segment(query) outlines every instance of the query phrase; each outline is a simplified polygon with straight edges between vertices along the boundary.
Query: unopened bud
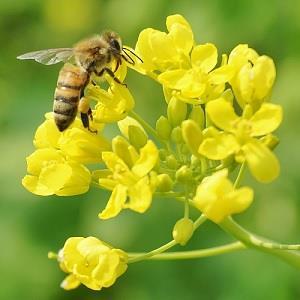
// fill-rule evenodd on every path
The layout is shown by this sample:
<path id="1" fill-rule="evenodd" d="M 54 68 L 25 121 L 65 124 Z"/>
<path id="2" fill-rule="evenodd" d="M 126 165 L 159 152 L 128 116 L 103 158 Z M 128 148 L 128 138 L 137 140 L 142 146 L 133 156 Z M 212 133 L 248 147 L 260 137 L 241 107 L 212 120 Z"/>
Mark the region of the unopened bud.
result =
<path id="1" fill-rule="evenodd" d="M 174 156 L 175 155 L 169 155 L 166 159 L 166 163 L 169 168 L 172 169 L 177 169 L 178 165 L 179 165 L 178 162 Z"/>
<path id="2" fill-rule="evenodd" d="M 204 127 L 204 123 L 205 119 L 204 112 L 200 105 L 194 105 L 191 112 L 189 116 L 189 120 L 190 119 L 196 122 L 196 123 L 202 130 Z"/>
<path id="3" fill-rule="evenodd" d="M 171 178 L 168 174 L 161 174 L 157 176 L 157 187 L 158 191 L 163 192 L 167 192 L 171 191 L 173 186 L 173 182 Z"/>
<path id="4" fill-rule="evenodd" d="M 165 161 L 168 154 L 168 151 L 165 149 L 160 149 L 159 152 L 159 156 L 160 160 Z"/>
<path id="5" fill-rule="evenodd" d="M 172 141 L 177 144 L 182 144 L 183 142 L 182 131 L 180 127 L 178 126 L 176 127 L 172 130 L 171 137 Z"/>
<path id="6" fill-rule="evenodd" d="M 170 136 L 171 132 L 172 129 L 170 124 L 167 118 L 163 116 L 162 116 L 157 120 L 156 125 L 156 129 L 158 136 L 164 140 L 168 140 Z"/>
<path id="7" fill-rule="evenodd" d="M 193 173 L 191 169 L 185 165 L 176 171 L 176 172 L 175 176 L 177 180 L 177 181 L 182 182 L 186 182 L 192 179 Z"/>
<path id="8" fill-rule="evenodd" d="M 194 225 L 192 220 L 187 218 L 183 218 L 179 220 L 178 220 L 175 225 L 172 232 L 173 238 L 176 242 L 182 246 L 186 245 L 186 244 L 192 236 L 194 231 Z"/>
<path id="9" fill-rule="evenodd" d="M 189 148 L 192 153 L 196 156 L 199 156 L 198 150 L 201 143 L 202 143 L 203 137 L 202 132 L 200 128 L 195 121 L 191 120 L 187 120 L 182 123 L 182 133 L 183 139 L 186 144 Z"/>
<path id="10" fill-rule="evenodd" d="M 234 99 L 233 93 L 231 89 L 227 89 L 222 93 L 221 97 L 230 103 L 233 103 L 233 99 Z"/>
<path id="11" fill-rule="evenodd" d="M 121 136 L 116 136 L 112 141 L 112 148 L 113 152 L 115 152 L 128 166 L 132 166 L 134 162 L 132 158 L 132 156 L 128 148 L 129 148 L 130 144 L 128 143 L 126 139 Z"/>
<path id="12" fill-rule="evenodd" d="M 140 149 L 141 148 L 146 144 L 148 139 L 146 135 L 143 130 L 139 127 L 132 125 L 131 124 L 128 128 L 128 137 L 130 142 L 136 149 Z"/>
<path id="13" fill-rule="evenodd" d="M 186 119 L 187 111 L 187 104 L 182 101 L 177 99 L 174 97 L 173 96 L 168 104 L 168 108 L 167 111 L 168 119 L 173 127 L 179 126 L 180 125 L 182 121 Z"/>

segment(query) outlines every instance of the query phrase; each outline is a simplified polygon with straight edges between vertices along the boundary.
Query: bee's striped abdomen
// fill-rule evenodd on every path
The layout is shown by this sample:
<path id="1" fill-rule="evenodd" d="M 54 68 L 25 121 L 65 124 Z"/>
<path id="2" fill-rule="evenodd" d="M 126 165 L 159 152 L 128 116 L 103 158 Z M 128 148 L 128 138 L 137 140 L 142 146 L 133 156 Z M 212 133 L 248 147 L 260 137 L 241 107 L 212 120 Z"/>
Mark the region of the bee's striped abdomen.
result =
<path id="1" fill-rule="evenodd" d="M 79 67 L 68 63 L 63 66 L 60 72 L 58 77 L 57 86 L 55 91 L 54 100 L 53 110 L 55 123 L 60 131 L 64 131 L 73 121 L 76 117 L 78 104 L 82 92 L 87 82 L 88 78 L 88 74 L 83 70 Z"/>

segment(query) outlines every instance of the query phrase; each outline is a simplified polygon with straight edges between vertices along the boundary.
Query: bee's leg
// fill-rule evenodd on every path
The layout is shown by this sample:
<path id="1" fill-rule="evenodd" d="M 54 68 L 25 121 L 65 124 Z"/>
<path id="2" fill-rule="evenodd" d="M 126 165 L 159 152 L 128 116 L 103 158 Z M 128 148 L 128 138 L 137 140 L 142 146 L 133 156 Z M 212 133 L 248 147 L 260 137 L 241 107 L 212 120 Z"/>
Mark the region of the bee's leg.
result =
<path id="1" fill-rule="evenodd" d="M 127 84 L 126 84 L 122 82 L 117 78 L 112 70 L 106 67 L 100 72 L 102 74 L 98 76 L 100 76 L 104 74 L 102 73 L 107 72 L 109 76 L 111 76 L 115 82 L 116 82 L 127 87 Z"/>
<path id="2" fill-rule="evenodd" d="M 80 102 L 79 100 L 78 110 L 80 113 L 82 123 L 85 129 L 86 127 L 90 132 L 97 133 L 97 130 L 92 130 L 89 125 L 89 117 L 90 117 L 92 121 L 92 113 L 91 109 L 89 105 L 89 100 L 85 97 L 81 97 Z"/>
<path id="3" fill-rule="evenodd" d="M 91 108 L 90 107 L 87 113 L 91 120 L 93 121 L 93 117 Z"/>

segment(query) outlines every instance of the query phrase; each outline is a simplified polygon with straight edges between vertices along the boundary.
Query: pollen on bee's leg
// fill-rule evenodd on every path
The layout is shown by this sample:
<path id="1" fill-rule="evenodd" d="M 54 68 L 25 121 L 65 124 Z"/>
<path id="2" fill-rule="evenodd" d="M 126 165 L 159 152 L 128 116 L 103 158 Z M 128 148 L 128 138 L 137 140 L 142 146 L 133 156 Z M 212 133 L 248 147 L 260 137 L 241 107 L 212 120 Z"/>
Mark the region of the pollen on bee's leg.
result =
<path id="1" fill-rule="evenodd" d="M 86 97 L 82 97 L 79 102 L 78 107 L 78 111 L 82 113 L 87 114 L 90 108 L 90 100 Z"/>

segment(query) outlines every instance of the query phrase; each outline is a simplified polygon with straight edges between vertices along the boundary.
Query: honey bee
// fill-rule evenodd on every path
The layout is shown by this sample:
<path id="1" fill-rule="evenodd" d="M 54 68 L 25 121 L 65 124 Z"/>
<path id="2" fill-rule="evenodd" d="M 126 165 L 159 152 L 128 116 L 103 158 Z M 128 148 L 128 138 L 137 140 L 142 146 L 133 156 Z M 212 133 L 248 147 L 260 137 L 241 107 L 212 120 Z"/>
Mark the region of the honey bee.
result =
<path id="1" fill-rule="evenodd" d="M 67 48 L 49 49 L 26 53 L 16 58 L 23 60 L 28 59 L 32 59 L 44 65 L 52 65 L 61 62 L 66 62 L 59 73 L 54 96 L 53 112 L 56 125 L 61 132 L 68 128 L 75 118 L 79 110 L 83 126 L 92 132 L 96 132 L 91 129 L 89 125 L 89 119 L 92 119 L 92 111 L 89 105 L 89 101 L 84 95 L 84 89 L 90 81 L 91 75 L 102 76 L 105 72 L 112 77 L 115 82 L 125 85 L 115 75 L 115 73 L 123 61 L 133 65 L 136 63 L 130 55 L 131 54 L 138 58 L 142 62 L 143 62 L 134 52 L 127 48 L 122 46 L 122 42 L 120 36 L 116 33 L 112 31 L 107 31 L 102 34 L 80 41 L 72 48 Z M 115 63 L 114 71 L 110 67 L 111 63 Z"/>

